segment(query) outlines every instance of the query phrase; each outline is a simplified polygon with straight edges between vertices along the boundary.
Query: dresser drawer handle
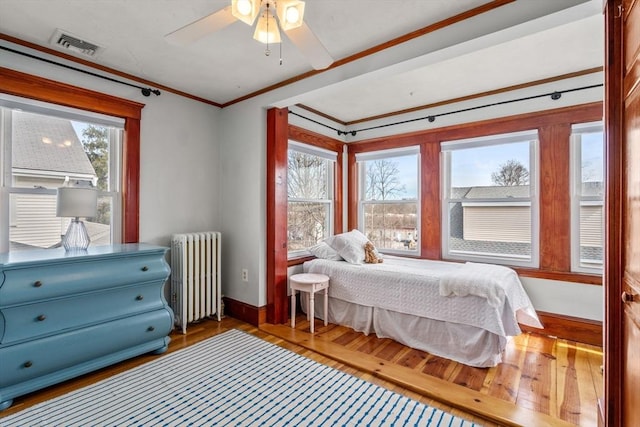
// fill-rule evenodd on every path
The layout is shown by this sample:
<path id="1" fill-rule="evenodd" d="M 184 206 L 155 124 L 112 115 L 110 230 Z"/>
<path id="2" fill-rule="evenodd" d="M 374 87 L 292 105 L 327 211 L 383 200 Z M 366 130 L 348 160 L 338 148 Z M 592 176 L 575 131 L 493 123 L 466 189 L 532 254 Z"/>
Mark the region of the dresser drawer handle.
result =
<path id="1" fill-rule="evenodd" d="M 33 284 L 34 287 L 40 287 L 44 284 L 42 282 L 38 280 L 37 282 L 36 280 Z"/>
<path id="2" fill-rule="evenodd" d="M 143 266 L 141 270 L 143 271 L 147 271 L 149 270 L 148 266 Z"/>
<path id="3" fill-rule="evenodd" d="M 39 321 L 44 321 L 46 318 L 46 316 L 42 314 L 38 316 L 37 319 Z"/>
<path id="4" fill-rule="evenodd" d="M 30 361 L 26 361 L 23 365 L 24 368 L 29 368 L 34 364 Z"/>
<path id="5" fill-rule="evenodd" d="M 140 301 L 144 299 L 143 295 L 137 295 L 136 298 L 136 300 Z"/>
<path id="6" fill-rule="evenodd" d="M 149 326 L 147 329 L 148 332 L 151 332 L 155 330 L 155 327 L 153 326 Z"/>

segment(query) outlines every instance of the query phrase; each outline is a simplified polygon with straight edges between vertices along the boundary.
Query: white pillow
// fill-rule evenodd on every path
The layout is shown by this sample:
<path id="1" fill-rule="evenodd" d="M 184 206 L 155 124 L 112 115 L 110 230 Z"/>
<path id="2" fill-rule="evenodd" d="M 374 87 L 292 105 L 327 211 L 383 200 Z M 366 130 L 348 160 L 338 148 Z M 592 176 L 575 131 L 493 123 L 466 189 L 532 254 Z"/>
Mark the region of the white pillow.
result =
<path id="1" fill-rule="evenodd" d="M 343 259 L 333 248 L 323 241 L 307 249 L 313 255 L 318 258 L 331 260 L 342 261 Z"/>
<path id="2" fill-rule="evenodd" d="M 365 255 L 364 246 L 368 241 L 367 237 L 358 230 L 355 229 L 351 231 L 334 236 L 330 243 L 331 247 L 346 261 L 353 264 L 364 264 Z"/>

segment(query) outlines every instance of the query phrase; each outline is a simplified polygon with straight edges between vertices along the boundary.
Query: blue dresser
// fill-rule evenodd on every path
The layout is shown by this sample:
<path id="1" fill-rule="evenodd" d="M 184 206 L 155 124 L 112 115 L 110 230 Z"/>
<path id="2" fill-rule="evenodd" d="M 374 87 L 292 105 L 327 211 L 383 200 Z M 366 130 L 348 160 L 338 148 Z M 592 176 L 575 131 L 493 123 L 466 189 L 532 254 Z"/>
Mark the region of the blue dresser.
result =
<path id="1" fill-rule="evenodd" d="M 0 254 L 0 411 L 10 406 L 13 398 L 132 357 L 149 352 L 160 353 L 166 351 L 169 341 L 168 335 L 173 327 L 173 314 L 164 297 L 164 286 L 169 274 L 169 267 L 165 260 L 167 248 L 142 244 L 125 244 L 121 245 L 89 247 L 88 251 L 80 253 L 66 252 L 62 249 L 24 251 Z"/>

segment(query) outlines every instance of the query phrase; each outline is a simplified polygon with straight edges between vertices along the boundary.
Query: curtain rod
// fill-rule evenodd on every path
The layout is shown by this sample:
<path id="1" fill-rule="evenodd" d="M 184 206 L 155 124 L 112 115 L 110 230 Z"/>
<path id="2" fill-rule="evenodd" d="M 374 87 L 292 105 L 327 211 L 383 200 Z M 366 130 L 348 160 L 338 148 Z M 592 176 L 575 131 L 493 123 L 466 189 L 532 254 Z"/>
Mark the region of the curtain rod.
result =
<path id="1" fill-rule="evenodd" d="M 345 132 L 333 127 L 326 124 L 310 118 L 302 115 L 293 111 L 289 110 L 289 114 L 294 115 L 299 117 L 317 124 L 332 130 L 336 131 L 339 135 L 346 134 L 346 132 Z"/>
<path id="2" fill-rule="evenodd" d="M 355 136 L 359 132 L 388 127 L 423 120 L 428 120 L 431 124 L 438 117 L 476 110 L 478 109 L 501 105 L 522 101 L 550 96 L 552 100 L 559 100 L 563 94 L 583 90 L 590 89 L 603 86 L 603 84 L 592 85 L 552 92 L 536 95 L 508 100 L 496 102 L 468 108 L 411 119 L 375 126 L 355 130 L 343 131 L 305 116 L 299 114 L 291 111 L 289 113 L 315 123 L 337 132 L 338 136 L 347 135 Z"/>
<path id="3" fill-rule="evenodd" d="M 140 89 L 143 96 L 147 97 L 151 95 L 152 93 L 158 96 L 162 93 L 159 90 L 140 86 L 113 78 L 75 67 L 44 58 L 24 52 L 9 48 L 4 46 L 0 46 L 0 49 L 24 56 L 58 66 L 76 71 L 117 83 Z"/>

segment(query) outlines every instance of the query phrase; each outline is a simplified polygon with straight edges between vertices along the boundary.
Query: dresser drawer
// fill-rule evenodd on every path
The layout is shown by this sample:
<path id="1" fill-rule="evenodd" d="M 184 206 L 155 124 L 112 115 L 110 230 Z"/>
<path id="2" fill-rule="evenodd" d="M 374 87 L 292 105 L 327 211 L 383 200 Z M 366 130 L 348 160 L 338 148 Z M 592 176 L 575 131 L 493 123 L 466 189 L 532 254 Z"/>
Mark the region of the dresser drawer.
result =
<path id="1" fill-rule="evenodd" d="M 112 257 L 108 259 L 94 260 L 81 260 L 74 262 L 62 262 L 51 265 L 41 265 L 28 268 L 22 268 L 8 269 L 4 271 L 4 281 L 0 287 L 0 307 L 24 303 L 32 303 L 39 300 L 77 294 L 97 290 L 155 280 L 165 280 L 170 272 L 163 255 L 154 254 L 149 256 Z"/>
<path id="2" fill-rule="evenodd" d="M 147 313 L 57 335 L 30 342 L 0 348 L 0 388 L 6 387 L 73 366 L 86 361 L 93 359 L 150 341 L 167 336 L 172 327 L 172 317 L 169 310 L 164 309 Z"/>
<path id="3" fill-rule="evenodd" d="M 158 281 L 137 286 L 131 286 L 104 291 L 82 294 L 76 297 L 58 299 L 27 305 L 14 306 L 9 308 L 0 309 L 0 313 L 4 319 L 4 335 L 0 326 L 0 344 L 6 344 L 22 340 L 37 338 L 44 335 L 60 332 L 85 325 L 92 324 L 159 309 L 164 306 L 162 295 L 163 281 Z"/>

